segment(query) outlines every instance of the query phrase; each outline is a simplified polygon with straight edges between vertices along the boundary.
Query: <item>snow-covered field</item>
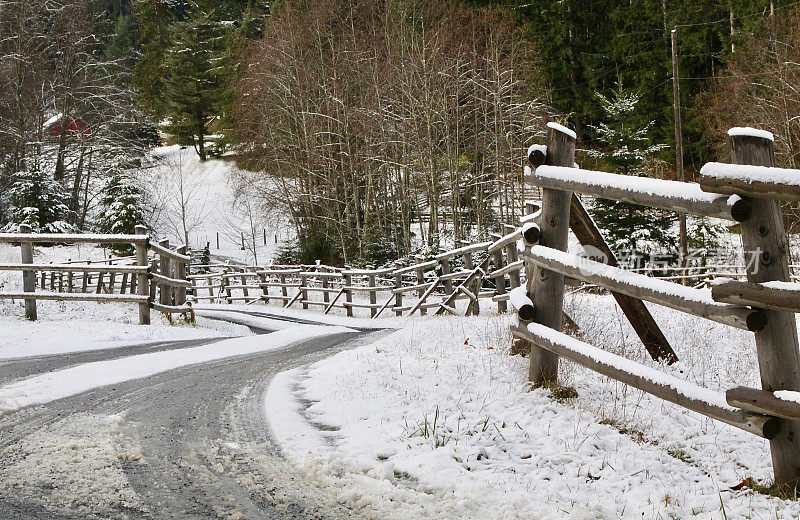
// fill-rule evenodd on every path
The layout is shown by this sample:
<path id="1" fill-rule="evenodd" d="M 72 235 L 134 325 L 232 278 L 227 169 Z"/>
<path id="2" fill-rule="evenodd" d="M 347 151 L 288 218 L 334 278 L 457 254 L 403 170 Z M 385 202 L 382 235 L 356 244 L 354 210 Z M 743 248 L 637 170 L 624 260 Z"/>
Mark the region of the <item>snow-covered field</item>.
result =
<path id="1" fill-rule="evenodd" d="M 578 398 L 556 400 L 545 390 L 529 391 L 525 386 L 528 359 L 508 356 L 510 316 L 489 315 L 469 318 L 428 318 L 412 320 L 405 328 L 372 345 L 339 354 L 305 369 L 284 373 L 272 382 L 265 403 L 274 432 L 291 458 L 368 510 L 392 512 L 391 518 L 687 518 L 718 519 L 749 518 L 798 518 L 800 503 L 780 500 L 737 486 L 748 477 L 767 485 L 772 475 L 767 441 L 615 382 L 569 362 L 561 361 L 562 382 L 577 389 Z M 758 383 L 757 366 L 752 334 L 655 306 L 651 308 L 682 361 L 661 370 L 716 390 Z M 570 296 L 566 308 L 581 326 L 584 341 L 655 367 L 610 296 L 578 294 Z"/>
<path id="2" fill-rule="evenodd" d="M 154 154 L 158 160 L 157 165 L 148 174 L 150 181 L 150 202 L 157 210 L 153 217 L 159 225 L 158 231 L 175 243 L 183 243 L 185 239 L 183 231 L 185 221 L 191 247 L 201 249 L 209 242 L 211 254 L 245 263 L 252 263 L 254 258 L 250 248 L 253 232 L 250 227 L 255 227 L 257 257 L 259 265 L 267 265 L 282 241 L 291 238 L 291 233 L 284 219 L 276 213 L 268 214 L 255 208 L 253 212 L 248 212 L 248 201 L 235 200 L 235 187 L 245 173 L 238 169 L 232 159 L 210 159 L 202 163 L 193 149 L 173 145 L 155 149 Z M 241 236 L 244 232 L 247 249 L 242 249 Z"/>

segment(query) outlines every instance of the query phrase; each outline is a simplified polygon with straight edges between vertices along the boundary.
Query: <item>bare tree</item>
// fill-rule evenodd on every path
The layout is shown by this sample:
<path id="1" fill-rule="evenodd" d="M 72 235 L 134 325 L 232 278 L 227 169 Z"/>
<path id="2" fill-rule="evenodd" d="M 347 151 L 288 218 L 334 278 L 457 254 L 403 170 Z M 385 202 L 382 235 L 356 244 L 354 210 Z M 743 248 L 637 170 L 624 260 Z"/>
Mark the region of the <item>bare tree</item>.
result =
<path id="1" fill-rule="evenodd" d="M 218 202 L 218 198 L 212 198 L 207 190 L 207 185 L 189 149 L 181 148 L 173 153 L 169 153 L 157 158 L 154 166 L 148 170 L 147 176 L 148 180 L 144 185 L 145 194 L 152 221 L 159 230 L 181 238 L 186 244 L 190 244 L 191 235 L 214 211 Z"/>
<path id="2" fill-rule="evenodd" d="M 225 233 L 230 242 L 235 243 L 241 241 L 242 247 L 250 253 L 254 265 L 258 265 L 259 245 L 266 246 L 267 230 L 277 235 L 277 231 L 282 227 L 281 208 L 268 198 L 263 196 L 264 188 L 264 180 L 255 174 L 244 171 L 236 171 L 230 180 L 233 189 L 230 211 L 226 212 L 225 221 Z"/>
<path id="3" fill-rule="evenodd" d="M 777 163 L 782 166 L 795 168 L 800 167 L 800 6 L 779 16 L 765 15 L 763 21 L 765 31 L 753 31 L 737 48 L 727 66 L 713 82 L 711 92 L 701 100 L 705 117 L 717 137 L 716 145 L 722 157 L 729 155 L 727 131 L 734 121 L 736 126 L 752 126 L 770 131 L 774 134 Z M 796 202 L 783 205 L 786 228 L 790 236 L 800 234 L 800 206 Z M 796 244 L 792 251 L 796 262 L 800 261 Z"/>
<path id="4" fill-rule="evenodd" d="M 253 47 L 240 82 L 240 102 L 236 112 L 241 164 L 277 180 L 267 198 L 286 208 L 301 243 L 314 244 L 314 256 L 329 262 L 356 262 L 383 250 L 389 256 L 407 254 L 418 248 L 437 249 L 468 236 L 484 237 L 502 221 L 513 221 L 523 209 L 524 193 L 520 186 L 524 151 L 548 112 L 531 66 L 535 63 L 534 51 L 507 10 L 492 8 L 477 10 L 439 0 L 433 2 L 346 0 L 322 2 L 300 0 L 287 2 L 274 11 L 266 37 Z"/>

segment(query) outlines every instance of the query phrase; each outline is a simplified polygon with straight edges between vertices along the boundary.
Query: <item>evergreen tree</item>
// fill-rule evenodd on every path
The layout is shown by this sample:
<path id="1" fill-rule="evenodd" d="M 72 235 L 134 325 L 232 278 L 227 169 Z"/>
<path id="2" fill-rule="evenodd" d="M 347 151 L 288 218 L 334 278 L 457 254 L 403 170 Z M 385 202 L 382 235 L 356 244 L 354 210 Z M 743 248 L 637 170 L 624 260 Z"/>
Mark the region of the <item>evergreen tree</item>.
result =
<path id="1" fill-rule="evenodd" d="M 67 204 L 69 196 L 60 184 L 52 179 L 49 175 L 39 169 L 20 173 L 13 176 L 12 184 L 8 193 L 9 213 L 9 222 L 3 231 L 18 231 L 20 224 L 28 224 L 35 232 L 50 233 L 66 233 L 75 230 L 69 222 L 71 213 Z"/>
<path id="2" fill-rule="evenodd" d="M 595 157 L 606 163 L 615 173 L 627 175 L 646 176 L 641 167 L 644 161 L 662 149 L 665 145 L 649 144 L 648 134 L 654 123 L 650 122 L 640 123 L 636 109 L 640 96 L 625 91 L 619 84 L 610 97 L 597 94 L 607 120 L 595 128 L 598 140 L 604 144 L 605 150 L 589 152 Z M 623 254 L 657 253 L 662 248 L 674 246 L 673 239 L 668 232 L 675 217 L 669 213 L 624 202 L 597 199 L 591 207 L 592 215 L 604 233 L 612 249 Z"/>
<path id="3" fill-rule="evenodd" d="M 133 84 L 136 89 L 138 105 L 155 121 L 161 121 L 166 115 L 166 104 L 164 100 L 165 80 L 167 73 L 165 57 L 172 44 L 172 27 L 175 20 L 174 8 L 164 2 L 155 2 L 148 0 L 135 0 L 134 16 L 138 24 L 138 54 L 136 63 L 133 70 Z"/>
<path id="4" fill-rule="evenodd" d="M 145 219 L 145 212 L 142 206 L 142 195 L 141 190 L 119 174 L 114 174 L 105 183 L 100 193 L 100 211 L 97 217 L 97 227 L 99 232 L 111 234 L 133 234 L 136 226 L 142 224 Z M 116 244 L 111 249 L 119 254 L 130 254 L 134 251 L 131 244 Z"/>
<path id="5" fill-rule="evenodd" d="M 169 129 L 181 145 L 193 145 L 201 160 L 206 160 L 208 153 L 206 146 L 210 123 L 219 114 L 220 104 L 224 97 L 226 77 L 226 61 L 224 55 L 224 30 L 223 25 L 213 20 L 205 12 L 197 11 L 186 21 L 178 24 L 174 42 L 166 58 L 166 65 L 168 72 L 166 83 L 167 114 L 170 121 Z"/>

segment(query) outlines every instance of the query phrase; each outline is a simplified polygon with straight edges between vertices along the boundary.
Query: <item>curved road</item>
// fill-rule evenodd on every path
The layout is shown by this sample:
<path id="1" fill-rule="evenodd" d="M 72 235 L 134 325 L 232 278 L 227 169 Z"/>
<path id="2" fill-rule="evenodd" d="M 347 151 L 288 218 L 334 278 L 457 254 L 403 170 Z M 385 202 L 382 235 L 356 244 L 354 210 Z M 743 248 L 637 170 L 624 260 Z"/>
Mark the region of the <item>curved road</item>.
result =
<path id="1" fill-rule="evenodd" d="M 327 519 L 358 518 L 357 514 L 312 483 L 283 459 L 270 437 L 263 411 L 263 394 L 271 378 L 279 372 L 316 361 L 341 350 L 376 340 L 381 331 L 336 334 L 302 341 L 282 349 L 173 370 L 144 379 L 114 385 L 0 416 L 0 517 L 4 520 L 121 518 L 140 519 Z M 0 365 L 0 378 L 53 370 L 79 362 L 132 354 L 124 349 L 83 354 L 78 362 L 75 355 L 25 359 Z M 199 341 L 155 344 L 139 348 L 160 349 L 196 346 Z"/>

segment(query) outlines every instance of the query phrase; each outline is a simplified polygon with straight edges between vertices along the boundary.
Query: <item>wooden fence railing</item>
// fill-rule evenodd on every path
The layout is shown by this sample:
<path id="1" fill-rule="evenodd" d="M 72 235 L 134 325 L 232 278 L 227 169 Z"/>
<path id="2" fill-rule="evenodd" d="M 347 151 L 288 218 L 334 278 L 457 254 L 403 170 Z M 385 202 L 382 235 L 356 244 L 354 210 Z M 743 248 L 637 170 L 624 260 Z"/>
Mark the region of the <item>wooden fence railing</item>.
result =
<path id="1" fill-rule="evenodd" d="M 18 271 L 22 273 L 22 292 L 0 291 L 0 299 L 24 300 L 26 317 L 34 321 L 37 317 L 36 300 L 119 302 L 138 304 L 140 324 L 150 324 L 150 308 L 166 313 L 192 314 L 191 303 L 187 301 L 187 290 L 191 290 L 191 283 L 187 278 L 187 266 L 190 260 L 185 253 L 185 245 L 172 250 L 167 241 L 152 244 L 145 227 L 137 227 L 135 235 L 63 234 L 33 234 L 28 226 L 21 226 L 20 233 L 0 233 L 0 243 L 19 244 L 21 252 L 21 263 L 0 264 L 0 271 Z M 110 244 L 131 244 L 136 250 L 136 256 L 83 263 L 69 261 L 59 264 L 34 264 L 34 244 L 74 244 L 79 243 Z M 121 265 L 114 262 L 131 262 Z"/>
<path id="2" fill-rule="evenodd" d="M 303 308 L 318 307 L 326 314 L 333 309 L 343 309 L 349 317 L 354 315 L 354 309 L 368 309 L 371 317 L 379 317 L 386 311 L 399 315 L 416 313 L 425 314 L 433 308 L 440 314 L 446 312 L 457 313 L 453 303 L 460 300 L 469 300 L 467 314 L 479 313 L 481 299 L 491 298 L 501 310 L 505 310 L 508 288 L 515 289 L 521 282 L 522 263 L 517 258 L 517 242 L 521 236 L 521 230 L 515 230 L 507 235 L 497 237 L 497 241 L 474 244 L 440 254 L 431 260 L 403 267 L 379 269 L 345 269 L 322 265 L 289 266 L 284 265 L 211 268 L 211 272 L 188 275 L 193 285 L 192 300 L 196 302 L 225 303 L 241 302 L 245 303 L 279 301 L 285 308 L 298 304 Z"/>
<path id="3" fill-rule="evenodd" d="M 712 163 L 702 168 L 699 184 L 635 177 L 583 170 L 574 167 L 575 133 L 559 125 L 549 124 L 545 163 L 527 174 L 525 180 L 543 189 L 539 242 L 521 253 L 528 274 L 526 287 L 517 290 L 511 300 L 519 314 L 520 323 L 512 329 L 514 336 L 531 344 L 529 380 L 535 385 L 558 385 L 558 357 L 567 358 L 599 373 L 699 413 L 769 439 L 776 483 L 796 485 L 800 479 L 800 352 L 795 314 L 800 311 L 800 284 L 791 282 L 786 239 L 779 205 L 775 198 L 800 200 L 800 171 L 774 168 L 773 141 L 762 132 L 736 128 L 730 132 L 734 166 Z M 706 389 L 610 353 L 561 333 L 564 277 L 572 277 L 636 299 L 650 302 L 754 332 L 763 389 L 736 388 L 724 394 Z M 574 192 L 647 206 L 706 215 L 740 223 L 747 280 L 715 280 L 711 290 L 688 287 L 674 282 L 656 279 L 566 253 L 571 207 L 575 208 Z"/>
<path id="4" fill-rule="evenodd" d="M 480 303 L 497 305 L 498 312 L 506 312 L 509 292 L 525 283 L 524 261 L 520 258 L 517 245 L 520 240 L 532 244 L 538 240 L 539 226 L 533 223 L 527 223 L 503 236 L 495 235 L 495 242 L 483 242 L 445 252 L 430 260 L 407 266 L 387 269 L 355 270 L 323 265 L 296 265 L 242 266 L 213 263 L 192 265 L 194 274 L 187 276 L 193 286 L 189 300 L 201 303 L 278 303 L 284 307 L 300 306 L 304 309 L 315 308 L 326 314 L 340 308 L 349 316 L 353 316 L 356 309 L 368 310 L 370 316 L 377 318 L 388 312 L 397 315 L 426 314 L 430 309 L 437 313 L 458 313 L 454 303 L 467 300 L 467 314 L 480 313 Z M 665 267 L 657 269 L 668 274 L 657 277 L 666 280 L 690 280 L 698 286 L 709 286 L 716 278 L 745 276 L 744 267 L 722 266 L 680 268 Z M 581 288 L 596 286 L 588 281 Z M 647 268 L 632 272 L 651 270 Z"/>

